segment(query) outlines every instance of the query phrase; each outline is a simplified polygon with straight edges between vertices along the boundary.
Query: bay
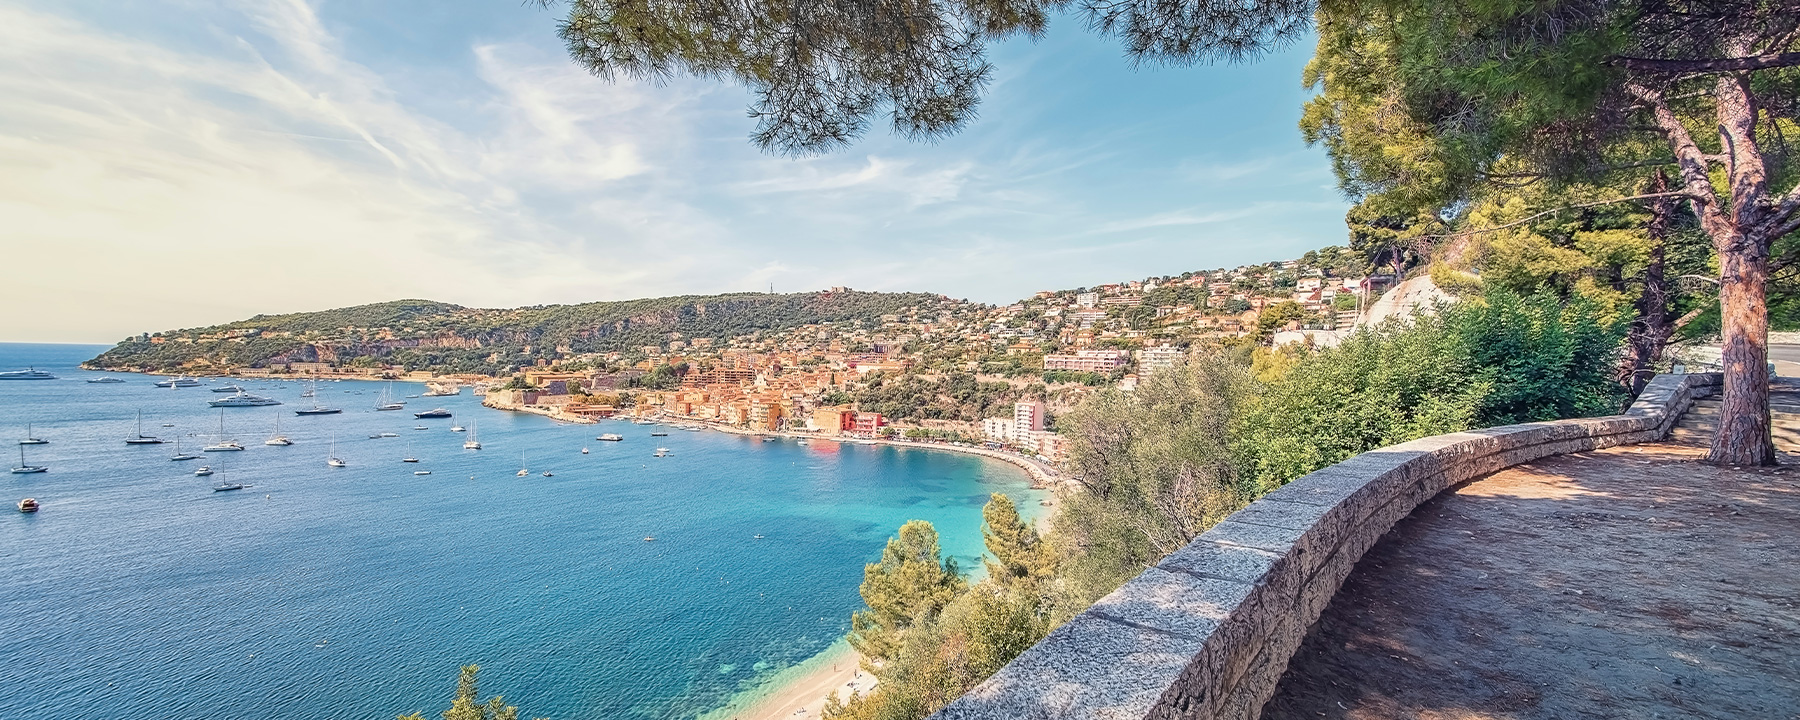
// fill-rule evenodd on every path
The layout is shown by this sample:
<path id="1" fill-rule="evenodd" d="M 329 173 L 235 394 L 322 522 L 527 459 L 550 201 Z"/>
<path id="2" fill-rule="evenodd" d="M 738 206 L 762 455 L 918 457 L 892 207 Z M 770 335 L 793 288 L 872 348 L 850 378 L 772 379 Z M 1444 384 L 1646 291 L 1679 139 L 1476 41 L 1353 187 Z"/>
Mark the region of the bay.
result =
<path id="1" fill-rule="evenodd" d="M 218 433 L 221 415 L 208 388 L 155 389 L 153 377 L 114 373 L 124 384 L 88 384 L 77 363 L 105 349 L 99 346 L 0 344 L 0 370 L 37 366 L 60 376 L 49 381 L 0 381 L 0 447 L 14 463 L 26 425 L 51 444 L 26 447 L 30 463 L 50 466 L 46 474 L 5 476 L 7 509 L 0 524 L 0 715 L 45 718 L 386 718 L 448 706 L 458 665 L 479 663 L 483 694 L 504 694 L 527 718 L 693 718 L 829 646 L 846 632 L 862 571 L 903 521 L 919 518 L 937 525 L 945 548 L 966 569 L 980 565 L 980 508 L 991 492 L 1006 492 L 1025 510 L 1039 507 L 1023 471 L 998 461 L 934 450 L 759 438 L 611 421 L 583 426 L 481 408 L 474 396 L 407 399 L 406 411 L 374 411 L 383 382 L 318 382 L 318 401 L 345 409 L 341 415 L 294 416 L 310 404 L 297 381 L 240 380 L 245 389 L 285 405 L 224 410 L 224 430 L 248 449 L 173 463 L 173 445 L 125 446 L 141 409 L 147 434 L 162 436 L 195 453 Z M 465 451 L 456 425 L 477 426 L 484 450 Z M 12 502 L 34 496 L 44 507 L 34 516 L 11 512 Z M 418 420 L 411 413 L 438 406 L 455 413 L 451 419 Z M 278 419 L 291 447 L 264 446 Z M 346 469 L 325 465 L 333 436 Z M 422 384 L 393 383 L 395 395 L 420 395 Z M 219 481 L 248 483 L 240 492 L 212 492 Z M 600 432 L 619 433 L 623 442 L 596 441 Z M 213 477 L 195 477 L 199 464 L 218 470 Z"/>

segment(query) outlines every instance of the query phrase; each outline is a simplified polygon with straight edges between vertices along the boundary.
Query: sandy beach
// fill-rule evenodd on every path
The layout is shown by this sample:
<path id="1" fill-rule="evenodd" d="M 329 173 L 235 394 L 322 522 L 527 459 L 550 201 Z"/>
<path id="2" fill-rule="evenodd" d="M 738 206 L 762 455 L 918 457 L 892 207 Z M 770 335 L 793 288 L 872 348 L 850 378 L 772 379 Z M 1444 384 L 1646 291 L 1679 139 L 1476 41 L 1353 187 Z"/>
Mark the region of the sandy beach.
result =
<path id="1" fill-rule="evenodd" d="M 835 690 L 841 699 L 847 699 L 853 691 L 868 692 L 876 683 L 874 676 L 860 670 L 859 657 L 846 643 L 840 642 L 827 651 L 792 668 L 769 681 L 770 694 L 759 697 L 750 697 L 701 716 L 700 720 L 793 720 L 818 718 L 828 696 Z"/>

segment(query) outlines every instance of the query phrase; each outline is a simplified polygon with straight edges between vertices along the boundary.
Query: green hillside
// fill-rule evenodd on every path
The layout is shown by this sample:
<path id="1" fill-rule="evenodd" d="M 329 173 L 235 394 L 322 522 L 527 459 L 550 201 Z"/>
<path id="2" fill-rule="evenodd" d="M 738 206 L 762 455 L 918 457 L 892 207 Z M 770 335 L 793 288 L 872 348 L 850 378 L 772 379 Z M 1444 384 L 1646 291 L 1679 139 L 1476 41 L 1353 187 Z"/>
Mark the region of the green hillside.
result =
<path id="1" fill-rule="evenodd" d="M 632 352 L 643 346 L 666 345 L 671 339 L 711 338 L 718 342 L 760 331 L 776 331 L 825 322 L 878 322 L 881 315 L 965 305 L 933 294 L 846 291 L 784 294 L 744 293 L 704 296 L 686 296 L 506 309 L 482 309 L 424 300 L 402 300 L 314 312 L 259 316 L 216 326 L 166 331 L 128 339 L 87 363 L 102 370 L 199 371 L 229 367 L 263 367 L 273 363 L 329 362 L 341 365 L 398 364 L 408 369 L 447 372 L 496 372 L 546 359 L 556 360 L 586 353 Z"/>

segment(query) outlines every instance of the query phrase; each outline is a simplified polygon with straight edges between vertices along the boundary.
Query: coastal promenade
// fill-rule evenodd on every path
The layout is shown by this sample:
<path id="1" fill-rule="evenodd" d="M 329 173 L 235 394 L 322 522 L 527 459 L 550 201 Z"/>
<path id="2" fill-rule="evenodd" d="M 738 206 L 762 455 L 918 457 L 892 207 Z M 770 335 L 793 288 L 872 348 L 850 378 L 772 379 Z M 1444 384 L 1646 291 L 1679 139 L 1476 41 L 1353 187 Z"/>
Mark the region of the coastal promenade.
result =
<path id="1" fill-rule="evenodd" d="M 1800 472 L 1785 468 L 1721 468 L 1700 463 L 1704 448 L 1647 443 L 1548 458 L 1502 471 L 1445 491 L 1402 520 L 1363 557 L 1301 644 L 1261 717 L 1265 720 L 1312 720 L 1318 718 L 1797 718 L 1800 714 L 1800 576 L 1793 559 L 1800 534 Z"/>

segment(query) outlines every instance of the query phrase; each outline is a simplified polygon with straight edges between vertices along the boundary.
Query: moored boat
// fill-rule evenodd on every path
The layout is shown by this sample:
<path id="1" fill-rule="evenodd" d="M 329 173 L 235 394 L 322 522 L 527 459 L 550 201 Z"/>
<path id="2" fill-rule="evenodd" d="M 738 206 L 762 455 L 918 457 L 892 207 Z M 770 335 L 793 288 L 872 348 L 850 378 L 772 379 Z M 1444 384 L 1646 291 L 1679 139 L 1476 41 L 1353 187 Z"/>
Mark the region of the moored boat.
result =
<path id="1" fill-rule="evenodd" d="M 113 384 L 126 382 L 123 380 L 115 377 L 107 376 L 103 376 L 103 377 L 85 380 L 88 384 Z"/>
<path id="2" fill-rule="evenodd" d="M 141 409 L 137 414 L 137 431 L 135 435 L 127 437 L 124 442 L 129 445 L 137 445 L 162 444 L 164 441 L 158 437 L 145 435 L 142 431 L 142 419 Z"/>
<path id="3" fill-rule="evenodd" d="M 672 454 L 668 448 L 658 447 L 653 455 L 656 457 L 666 457 Z"/>
<path id="4" fill-rule="evenodd" d="M 209 476 L 215 473 L 209 466 L 202 466 L 194 471 L 194 475 L 199 476 Z"/>
<path id="5" fill-rule="evenodd" d="M 15 474 L 21 474 L 42 473 L 47 472 L 49 466 L 38 466 L 29 464 L 26 460 L 24 446 L 20 445 L 20 462 L 19 466 L 12 468 L 11 472 Z"/>
<path id="6" fill-rule="evenodd" d="M 434 408 L 434 409 L 422 412 L 414 413 L 415 417 L 420 419 L 439 418 L 448 418 L 454 416 L 451 412 L 443 408 Z"/>
<path id="7" fill-rule="evenodd" d="M 30 423 L 27 423 L 27 431 L 26 436 L 18 441 L 18 445 L 39 445 L 48 444 L 49 440 L 35 437 L 32 432 Z"/>
<path id="8" fill-rule="evenodd" d="M 32 368 L 24 370 L 8 371 L 0 372 L 0 380 L 49 380 L 56 379 L 56 376 L 50 373 Z"/>
<path id="9" fill-rule="evenodd" d="M 38 512 L 40 506 L 38 501 L 33 498 L 24 498 L 17 503 L 18 510 L 22 513 L 33 513 Z"/>
<path id="10" fill-rule="evenodd" d="M 173 388 L 184 387 L 195 387 L 202 384 L 196 379 L 184 377 L 177 377 L 153 383 L 157 387 Z"/>
<path id="11" fill-rule="evenodd" d="M 621 435 L 610 433 L 605 433 L 596 437 L 596 440 L 603 441 L 621 441 L 624 439 Z"/>
<path id="12" fill-rule="evenodd" d="M 207 402 L 210 407 L 246 407 L 280 405 L 280 401 L 269 398 L 248 393 L 241 390 L 229 397 Z"/>

